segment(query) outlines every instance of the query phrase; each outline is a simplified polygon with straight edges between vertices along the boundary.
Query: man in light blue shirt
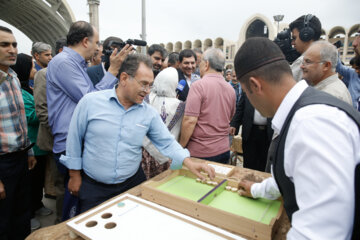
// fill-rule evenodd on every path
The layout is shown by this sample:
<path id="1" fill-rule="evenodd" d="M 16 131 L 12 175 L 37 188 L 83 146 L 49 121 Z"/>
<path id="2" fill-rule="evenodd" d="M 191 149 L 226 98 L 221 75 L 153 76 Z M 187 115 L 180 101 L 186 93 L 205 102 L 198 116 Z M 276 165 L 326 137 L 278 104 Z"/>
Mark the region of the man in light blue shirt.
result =
<path id="1" fill-rule="evenodd" d="M 180 169 L 183 163 L 200 178 L 205 178 L 200 173 L 201 169 L 209 174 L 210 178 L 214 178 L 214 169 L 203 163 L 194 162 L 190 159 L 188 150 L 182 148 L 170 133 L 162 121 L 157 111 L 142 100 L 150 91 L 153 81 L 152 63 L 148 56 L 133 54 L 128 56 L 122 65 L 120 71 L 119 83 L 112 89 L 89 94 L 81 99 L 73 114 L 70 125 L 66 146 L 66 156 L 61 156 L 60 160 L 69 170 L 70 177 L 68 188 L 71 194 L 79 195 L 81 213 L 147 180 L 141 167 L 142 153 L 141 149 L 144 136 L 149 138 L 162 154 L 172 159 L 171 169 Z"/>
<path id="2" fill-rule="evenodd" d="M 96 29 L 88 23 L 83 21 L 74 22 L 70 28 L 67 37 L 67 43 L 68 47 L 64 47 L 63 51 L 54 57 L 49 64 L 46 76 L 47 82 L 47 98 L 49 123 L 54 137 L 53 153 L 57 154 L 65 151 L 66 145 L 66 140 L 69 124 L 74 110 L 79 100 L 87 93 L 100 90 L 113 88 L 117 80 L 116 76 L 126 53 L 116 55 L 116 51 L 114 51 L 111 58 L 113 61 L 103 79 L 97 85 L 93 85 L 86 71 L 87 67 L 87 62 L 94 54 L 98 49 L 99 35 Z"/>
<path id="3" fill-rule="evenodd" d="M 57 185 L 58 191 L 57 198 L 57 204 L 62 204 L 63 200 L 64 192 L 62 181 L 66 178 L 67 170 L 59 161 L 61 154 L 65 154 L 67 134 L 71 118 L 74 110 L 80 99 L 87 93 L 105 89 L 109 89 L 113 87 L 117 80 L 115 76 L 117 75 L 122 62 L 128 53 L 131 51 L 132 47 L 126 45 L 118 55 L 116 49 L 110 57 L 110 67 L 102 80 L 98 84 L 94 86 L 89 78 L 86 70 L 87 66 L 87 62 L 99 48 L 99 35 L 96 29 L 88 23 L 84 21 L 79 21 L 72 24 L 67 35 L 67 47 L 64 47 L 62 52 L 56 55 L 49 63 L 46 75 L 46 88 L 48 111 L 48 122 L 54 138 L 53 150 L 54 156 L 59 172 L 57 179 Z M 61 205 L 56 207 L 62 209 Z M 61 219 L 60 215 L 57 219 Z"/>

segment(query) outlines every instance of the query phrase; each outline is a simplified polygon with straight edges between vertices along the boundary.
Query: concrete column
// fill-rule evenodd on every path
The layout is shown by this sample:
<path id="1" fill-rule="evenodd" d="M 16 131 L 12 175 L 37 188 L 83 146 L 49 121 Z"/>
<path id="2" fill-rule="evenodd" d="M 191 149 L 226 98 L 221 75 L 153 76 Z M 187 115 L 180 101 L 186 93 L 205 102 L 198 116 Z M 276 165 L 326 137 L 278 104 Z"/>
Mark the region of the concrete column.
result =
<path id="1" fill-rule="evenodd" d="M 348 36 L 348 32 L 345 32 L 344 44 L 343 48 L 343 52 L 342 61 L 345 63 L 347 55 L 348 49 L 348 38 L 349 38 Z"/>
<path id="2" fill-rule="evenodd" d="M 89 10 L 89 16 L 90 24 L 94 26 L 98 31 L 99 33 L 99 15 L 98 8 L 100 4 L 100 0 L 88 0 Z"/>

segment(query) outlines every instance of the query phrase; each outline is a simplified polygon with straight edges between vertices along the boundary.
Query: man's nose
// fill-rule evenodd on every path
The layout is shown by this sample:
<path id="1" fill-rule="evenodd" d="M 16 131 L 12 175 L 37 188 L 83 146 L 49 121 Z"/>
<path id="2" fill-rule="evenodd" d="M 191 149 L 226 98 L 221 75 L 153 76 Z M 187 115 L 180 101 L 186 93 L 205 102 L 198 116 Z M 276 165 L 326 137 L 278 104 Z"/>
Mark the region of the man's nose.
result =
<path id="1" fill-rule="evenodd" d="M 9 52 L 14 53 L 17 51 L 17 47 L 14 47 L 11 43 L 9 47 Z"/>
<path id="2" fill-rule="evenodd" d="M 355 49 L 359 44 L 360 40 L 360 36 L 357 36 L 353 42 L 352 45 Z"/>

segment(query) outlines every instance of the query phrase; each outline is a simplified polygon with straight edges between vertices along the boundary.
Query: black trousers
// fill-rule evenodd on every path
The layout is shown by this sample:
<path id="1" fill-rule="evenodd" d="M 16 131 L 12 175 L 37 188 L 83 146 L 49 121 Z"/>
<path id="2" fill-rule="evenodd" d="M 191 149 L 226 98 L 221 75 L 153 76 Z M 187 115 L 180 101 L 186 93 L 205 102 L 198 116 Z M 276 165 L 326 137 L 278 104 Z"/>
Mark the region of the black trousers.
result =
<path id="1" fill-rule="evenodd" d="M 229 163 L 230 155 L 230 151 L 227 151 L 225 152 L 215 156 L 209 157 L 196 157 L 194 158 L 198 158 L 206 160 L 220 163 L 224 164 L 228 164 Z"/>
<path id="2" fill-rule="evenodd" d="M 31 187 L 27 158 L 28 154 L 23 152 L 14 156 L 6 157 L 0 156 L 0 178 L 5 187 L 6 195 L 5 199 L 0 200 L 0 240 L 22 240 L 26 238 L 26 236 L 30 234 L 30 220 L 31 212 L 30 201 Z"/>
<path id="3" fill-rule="evenodd" d="M 243 151 L 244 167 L 260 171 L 265 171 L 268 150 L 271 142 L 268 139 L 267 133 L 266 126 L 261 126 L 253 125 L 251 131 L 250 135 L 248 139 L 242 143 Z"/>
<path id="4" fill-rule="evenodd" d="M 98 182 L 88 176 L 84 173 L 82 173 L 82 182 L 79 193 L 80 207 L 80 212 L 82 213 L 104 202 L 109 199 L 122 193 L 140 184 L 146 180 L 146 177 L 140 164 L 138 171 L 131 177 L 122 183 L 116 184 L 106 184 Z"/>
<path id="5" fill-rule="evenodd" d="M 45 177 L 45 169 L 46 165 L 47 155 L 43 155 L 39 156 L 40 155 L 36 156 L 35 156 L 37 163 L 34 168 L 30 171 L 31 183 L 31 199 L 32 217 L 34 217 L 34 212 L 45 205 L 42 202 Z"/>

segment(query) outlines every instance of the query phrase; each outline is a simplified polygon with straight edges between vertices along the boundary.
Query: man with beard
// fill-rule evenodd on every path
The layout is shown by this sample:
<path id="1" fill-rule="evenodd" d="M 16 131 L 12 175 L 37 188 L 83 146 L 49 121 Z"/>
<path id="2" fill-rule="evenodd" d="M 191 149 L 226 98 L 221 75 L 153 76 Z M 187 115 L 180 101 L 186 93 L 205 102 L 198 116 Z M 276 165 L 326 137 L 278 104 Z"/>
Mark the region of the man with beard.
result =
<path id="1" fill-rule="evenodd" d="M 152 67 L 154 75 L 155 78 L 160 71 L 161 71 L 163 62 L 164 62 L 167 56 L 167 51 L 160 45 L 158 44 L 154 44 L 149 47 L 148 52 L 147 52 L 151 59 L 153 67 Z"/>
<path id="2" fill-rule="evenodd" d="M 251 104 L 265 117 L 272 118 L 272 127 L 274 131 L 274 135 L 269 151 L 269 160 L 273 177 L 267 178 L 260 183 L 244 180 L 240 181 L 240 187 L 245 190 L 242 194 L 250 197 L 259 198 L 276 199 L 282 195 L 284 206 L 292 226 L 287 234 L 287 239 L 352 239 L 359 239 L 360 235 L 359 201 L 360 167 L 360 114 L 347 103 L 328 94 L 308 86 L 304 80 L 297 82 L 293 77 L 292 72 L 279 47 L 273 42 L 266 38 L 255 37 L 247 39 L 236 54 L 234 62 L 236 74 Z"/>
<path id="3" fill-rule="evenodd" d="M 191 84 L 200 79 L 200 76 L 194 73 L 196 66 L 197 57 L 194 51 L 193 51 L 189 49 L 185 49 L 180 52 L 179 57 L 180 65 L 178 71 L 179 77 L 179 81 L 184 80 L 185 80 L 185 85 L 184 85 L 182 90 L 178 92 L 178 99 L 184 101 L 186 101 L 189 90 L 191 86 Z"/>

